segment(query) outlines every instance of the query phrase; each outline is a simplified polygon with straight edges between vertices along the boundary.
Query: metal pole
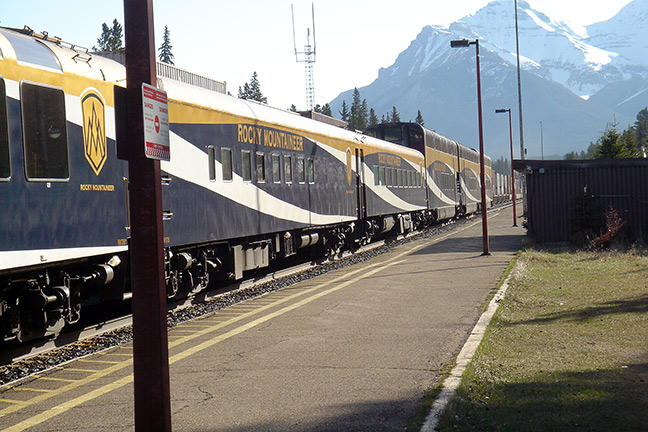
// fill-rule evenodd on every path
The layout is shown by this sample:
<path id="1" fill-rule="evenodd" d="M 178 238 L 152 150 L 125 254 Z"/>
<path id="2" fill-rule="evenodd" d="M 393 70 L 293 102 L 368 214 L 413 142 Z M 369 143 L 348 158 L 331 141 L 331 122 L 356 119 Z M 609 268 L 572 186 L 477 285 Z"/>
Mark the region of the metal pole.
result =
<path id="1" fill-rule="evenodd" d="M 490 255 L 489 249 L 488 226 L 487 218 L 486 195 L 485 174 L 484 151 L 483 129 L 482 110 L 481 92 L 480 69 L 479 40 L 475 39 L 476 51 L 477 86 L 478 100 L 479 137 L 480 163 L 481 198 L 482 233 L 483 247 L 483 251 L 482 255 Z"/>
<path id="2" fill-rule="evenodd" d="M 519 39 L 518 20 L 518 11 L 517 0 L 515 0 L 515 28 L 516 42 L 517 64 L 517 75 L 519 114 L 519 124 L 520 146 L 520 154 L 521 160 L 525 159 L 523 131 L 523 118 L 522 101 L 521 82 L 520 59 Z M 527 214 L 527 202 L 525 182 L 525 177 L 522 175 L 523 209 L 523 214 Z M 514 164 L 512 160 L 510 164 Z"/>
<path id="3" fill-rule="evenodd" d="M 540 121 L 541 133 L 541 160 L 544 160 L 544 153 L 543 136 L 543 123 L 544 122 Z"/>
<path id="4" fill-rule="evenodd" d="M 167 322 L 166 317 L 166 296 L 164 266 L 161 179 L 160 162 L 146 157 L 144 153 L 145 148 L 142 97 L 142 83 L 156 85 L 156 72 L 152 0 L 124 0 L 124 20 L 126 59 L 129 165 L 131 232 L 130 246 L 131 264 L 131 282 L 133 293 L 133 350 L 135 431 L 171 431 Z"/>
<path id="5" fill-rule="evenodd" d="M 513 159 L 514 155 L 513 150 L 512 125 L 511 113 L 511 109 L 508 109 L 509 122 L 510 138 L 511 165 L 511 171 L 512 193 L 513 215 L 513 226 L 515 227 L 517 226 L 516 219 L 517 221 L 516 208 L 516 202 L 515 179 L 515 172 L 513 166 Z"/>
<path id="6" fill-rule="evenodd" d="M 524 152 L 523 129 L 522 101 L 521 84 L 520 56 L 519 41 L 518 18 L 518 13 L 517 0 L 515 0 L 515 27 L 516 41 L 517 63 L 517 77 L 518 93 L 519 115 L 519 122 L 520 144 L 520 149 L 521 159 L 524 160 L 525 158 Z"/>

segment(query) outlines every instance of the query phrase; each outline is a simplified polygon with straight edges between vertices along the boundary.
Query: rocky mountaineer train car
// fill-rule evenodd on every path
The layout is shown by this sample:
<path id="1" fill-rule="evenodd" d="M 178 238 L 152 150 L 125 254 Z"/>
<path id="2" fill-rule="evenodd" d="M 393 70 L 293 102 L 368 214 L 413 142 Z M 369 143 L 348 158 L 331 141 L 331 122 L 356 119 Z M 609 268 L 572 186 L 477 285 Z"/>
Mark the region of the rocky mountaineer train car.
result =
<path id="1" fill-rule="evenodd" d="M 416 123 L 401 122 L 371 126 L 364 133 L 370 136 L 418 150 L 425 155 L 425 179 L 428 207 L 436 220 L 440 220 L 477 212 L 481 203 L 479 153 L 475 150 L 464 146 Z M 490 157 L 485 156 L 485 175 L 487 202 L 490 207 L 493 203 L 492 165 Z"/>
<path id="2" fill-rule="evenodd" d="M 168 93 L 171 148 L 171 162 L 162 162 L 165 259 L 168 297 L 175 297 L 201 289 L 215 278 L 236 279 L 251 271 L 300 252 L 331 254 L 370 241 L 373 237 L 406 232 L 431 219 L 427 205 L 425 159 L 421 152 L 307 119 L 294 114 L 220 94 L 197 85 L 169 78 L 182 73 L 159 76 L 157 85 Z M 128 162 L 117 159 L 115 137 L 114 86 L 124 86 L 125 70 L 119 63 L 34 31 L 0 28 L 0 207 L 0 332 L 3 340 L 17 339 L 23 341 L 59 332 L 64 325 L 77 322 L 85 306 L 128 298 Z"/>

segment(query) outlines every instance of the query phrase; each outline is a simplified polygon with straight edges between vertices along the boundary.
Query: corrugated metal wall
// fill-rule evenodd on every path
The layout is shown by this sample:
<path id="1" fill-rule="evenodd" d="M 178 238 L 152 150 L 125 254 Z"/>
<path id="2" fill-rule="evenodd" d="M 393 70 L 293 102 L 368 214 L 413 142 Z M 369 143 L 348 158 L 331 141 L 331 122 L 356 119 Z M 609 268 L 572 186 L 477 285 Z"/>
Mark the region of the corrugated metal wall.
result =
<path id="1" fill-rule="evenodd" d="M 648 159 L 617 159 L 610 160 L 558 161 L 514 160 L 514 166 L 517 171 L 525 173 L 527 189 L 528 234 L 536 241 L 542 243 L 563 243 L 572 240 L 572 220 L 574 216 L 576 197 L 585 194 L 602 214 L 609 206 L 618 211 L 619 217 L 627 222 L 628 228 L 637 238 L 648 236 Z"/>

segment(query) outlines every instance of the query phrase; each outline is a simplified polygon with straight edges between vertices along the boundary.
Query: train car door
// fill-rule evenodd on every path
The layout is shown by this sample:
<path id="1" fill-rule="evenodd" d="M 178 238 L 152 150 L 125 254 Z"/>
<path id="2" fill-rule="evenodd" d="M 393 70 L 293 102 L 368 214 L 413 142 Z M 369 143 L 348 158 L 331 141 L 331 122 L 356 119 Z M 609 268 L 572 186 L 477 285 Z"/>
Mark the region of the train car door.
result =
<path id="1" fill-rule="evenodd" d="M 356 166 L 356 187 L 357 209 L 357 215 L 359 220 L 365 219 L 367 214 L 366 203 L 366 190 L 364 168 L 364 150 L 356 148 L 355 152 Z"/>

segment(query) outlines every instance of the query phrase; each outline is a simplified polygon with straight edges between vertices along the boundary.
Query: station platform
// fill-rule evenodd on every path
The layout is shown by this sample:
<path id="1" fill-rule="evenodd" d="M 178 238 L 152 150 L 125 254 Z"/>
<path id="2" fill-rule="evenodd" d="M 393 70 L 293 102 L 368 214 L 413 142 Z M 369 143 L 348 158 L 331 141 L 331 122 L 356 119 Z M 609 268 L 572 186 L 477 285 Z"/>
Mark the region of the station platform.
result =
<path id="1" fill-rule="evenodd" d="M 414 240 L 363 263 L 330 272 L 170 329 L 169 336 L 172 422 L 174 431 L 404 431 L 426 391 L 438 383 L 442 369 L 451 365 L 479 317 L 488 295 L 497 287 L 505 269 L 523 243 L 525 229 L 512 226 L 512 208 L 489 213 L 490 256 L 482 256 L 481 220 L 477 218 L 463 222 L 442 235 Z M 59 366 L 53 370 L 22 381 L 20 385 L 0 392 L 0 431 L 125 431 L 134 430 L 132 348 L 129 344 Z"/>

